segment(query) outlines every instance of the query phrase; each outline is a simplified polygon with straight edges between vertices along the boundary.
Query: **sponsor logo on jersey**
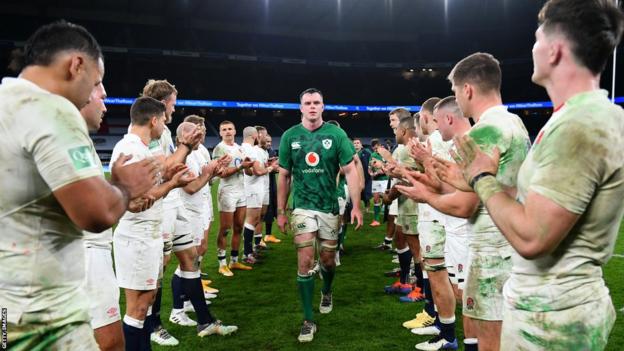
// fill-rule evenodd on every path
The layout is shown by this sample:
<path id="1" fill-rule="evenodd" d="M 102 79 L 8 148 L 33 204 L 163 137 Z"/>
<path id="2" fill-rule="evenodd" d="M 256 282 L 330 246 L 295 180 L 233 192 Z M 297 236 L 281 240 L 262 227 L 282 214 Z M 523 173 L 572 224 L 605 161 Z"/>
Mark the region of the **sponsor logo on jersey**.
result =
<path id="1" fill-rule="evenodd" d="M 314 152 L 308 152 L 305 157 L 305 161 L 308 166 L 314 167 L 318 165 L 320 160 L 320 158 L 318 154 Z"/>
<path id="2" fill-rule="evenodd" d="M 331 148 L 332 144 L 332 140 L 330 139 L 324 139 L 323 141 L 322 139 L 322 144 L 325 149 L 329 150 Z"/>
<path id="3" fill-rule="evenodd" d="M 78 146 L 80 147 L 73 148 L 68 150 L 68 153 L 75 169 L 79 170 L 96 166 L 96 163 L 93 157 L 90 146 Z"/>
<path id="4" fill-rule="evenodd" d="M 291 143 L 291 149 L 300 149 L 301 147 L 300 143 L 297 141 Z"/>

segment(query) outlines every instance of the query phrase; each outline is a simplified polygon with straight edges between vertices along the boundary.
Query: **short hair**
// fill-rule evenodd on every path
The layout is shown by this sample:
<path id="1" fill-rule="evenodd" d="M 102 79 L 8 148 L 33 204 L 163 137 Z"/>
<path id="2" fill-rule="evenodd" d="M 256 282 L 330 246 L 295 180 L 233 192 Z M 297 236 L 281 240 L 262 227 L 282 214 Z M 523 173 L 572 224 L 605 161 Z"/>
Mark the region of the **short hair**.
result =
<path id="1" fill-rule="evenodd" d="M 398 127 L 400 128 L 408 130 L 414 130 L 415 128 L 414 118 L 410 115 L 407 116 L 402 118 L 401 117 Z"/>
<path id="2" fill-rule="evenodd" d="M 340 125 L 338 121 L 334 120 L 328 120 L 327 123 L 334 125 L 340 128 Z"/>
<path id="3" fill-rule="evenodd" d="M 357 137 L 356 137 L 352 138 L 352 140 L 353 142 L 357 140 L 361 142 L 361 138 Z"/>
<path id="4" fill-rule="evenodd" d="M 420 125 L 420 114 L 421 113 L 417 112 L 412 115 L 412 116 L 414 120 L 415 124 L 416 125 Z"/>
<path id="5" fill-rule="evenodd" d="M 185 117 L 183 121 L 185 122 L 189 122 L 197 125 L 199 124 L 203 125 L 205 122 L 205 118 L 197 115 L 192 114 Z"/>
<path id="6" fill-rule="evenodd" d="M 223 121 L 219 124 L 219 128 L 220 130 L 221 126 L 225 125 L 230 124 L 234 126 L 236 125 L 231 121 L 227 120 L 225 120 Z"/>
<path id="7" fill-rule="evenodd" d="M 420 111 L 425 111 L 431 113 L 432 113 L 435 105 L 440 101 L 440 98 L 436 97 L 432 97 L 423 102 Z"/>
<path id="8" fill-rule="evenodd" d="M 150 79 L 147 82 L 142 91 L 142 96 L 148 96 L 160 101 L 165 100 L 170 96 L 178 93 L 174 85 L 173 85 L 165 79 L 161 80 Z"/>
<path id="9" fill-rule="evenodd" d="M 251 126 L 250 126 L 243 128 L 243 138 L 246 138 L 252 135 L 257 132 L 256 128 Z"/>
<path id="10" fill-rule="evenodd" d="M 624 26 L 624 15 L 612 0 L 550 0 L 542 8 L 538 16 L 538 22 L 545 33 L 560 32 L 570 41 L 572 52 L 578 63 L 586 67 L 594 74 L 598 74 L 603 71 L 611 54 L 620 41 Z"/>
<path id="11" fill-rule="evenodd" d="M 153 98 L 149 97 L 138 97 L 134 102 L 131 107 L 130 111 L 131 121 L 133 125 L 137 125 L 142 126 L 146 125 L 150 122 L 151 118 L 155 116 L 164 115 L 165 111 L 165 104 Z"/>
<path id="12" fill-rule="evenodd" d="M 484 93 L 495 92 L 500 92 L 502 76 L 499 61 L 490 54 L 486 53 L 477 52 L 466 57 L 458 62 L 451 71 L 448 77 L 449 81 L 457 87 L 466 83 L 472 84 Z"/>
<path id="13" fill-rule="evenodd" d="M 372 139 L 371 140 L 371 147 L 373 147 L 379 144 L 380 144 L 380 143 L 379 139 L 375 138 L 374 138 Z"/>
<path id="14" fill-rule="evenodd" d="M 46 66 L 50 65 L 58 54 L 65 51 L 76 51 L 84 53 L 94 60 L 103 59 L 103 55 L 99 44 L 89 31 L 82 26 L 68 22 L 64 20 L 60 20 L 40 27 L 28 38 L 22 50 L 15 50 L 12 54 L 13 56 L 9 68 L 14 71 L 19 72 L 30 65 Z"/>
<path id="15" fill-rule="evenodd" d="M 191 122 L 187 121 L 183 121 L 185 122 L 180 123 L 177 128 L 176 131 L 176 140 L 177 138 L 177 137 L 185 132 L 192 130 L 197 127 L 196 123 Z"/>
<path id="16" fill-rule="evenodd" d="M 410 111 L 405 108 L 401 107 L 397 108 L 396 108 L 389 112 L 388 116 L 395 115 L 396 115 L 399 120 L 401 120 L 405 117 L 411 117 L 411 115 Z"/>
<path id="17" fill-rule="evenodd" d="M 263 131 L 267 131 L 266 127 L 257 125 L 256 127 L 255 125 L 255 128 L 258 132 Z"/>
<path id="18" fill-rule="evenodd" d="M 315 88 L 309 88 L 300 93 L 299 100 L 301 101 L 304 95 L 308 94 L 312 94 L 317 93 L 323 98 L 323 94 L 322 93 L 319 89 Z"/>
<path id="19" fill-rule="evenodd" d="M 456 115 L 460 117 L 464 117 L 459 106 L 457 103 L 455 96 L 449 96 L 442 99 L 435 105 L 434 110 L 439 109 L 446 109 L 450 110 Z"/>

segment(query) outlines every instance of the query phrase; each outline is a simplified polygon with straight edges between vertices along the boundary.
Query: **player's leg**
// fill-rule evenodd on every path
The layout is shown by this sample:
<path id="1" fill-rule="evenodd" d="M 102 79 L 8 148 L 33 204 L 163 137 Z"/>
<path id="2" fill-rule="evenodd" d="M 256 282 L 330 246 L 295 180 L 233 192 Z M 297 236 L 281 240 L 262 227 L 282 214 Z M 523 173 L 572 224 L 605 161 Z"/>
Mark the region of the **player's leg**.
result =
<path id="1" fill-rule="evenodd" d="M 233 224 L 234 212 L 226 212 L 222 210 L 219 213 L 220 217 L 219 228 L 217 238 L 217 257 L 219 265 L 218 272 L 225 276 L 233 276 L 233 274 L 228 266 L 226 253 L 227 245 L 227 237 L 228 233 L 232 228 Z"/>
<path id="2" fill-rule="evenodd" d="M 241 236 L 243 229 L 243 225 L 246 214 L 246 206 L 238 206 L 233 215 L 233 227 L 231 243 L 231 262 L 229 266 L 230 269 L 249 270 L 253 268 L 240 262 L 239 255 L 239 251 Z"/>
<path id="3" fill-rule="evenodd" d="M 260 192 L 254 192 L 250 190 L 247 190 L 246 199 L 246 212 L 243 231 L 244 249 L 244 262 L 248 264 L 253 264 L 258 263 L 256 257 L 253 256 L 254 234 L 256 227 L 260 220 L 260 216 L 262 207 L 262 200 Z"/>

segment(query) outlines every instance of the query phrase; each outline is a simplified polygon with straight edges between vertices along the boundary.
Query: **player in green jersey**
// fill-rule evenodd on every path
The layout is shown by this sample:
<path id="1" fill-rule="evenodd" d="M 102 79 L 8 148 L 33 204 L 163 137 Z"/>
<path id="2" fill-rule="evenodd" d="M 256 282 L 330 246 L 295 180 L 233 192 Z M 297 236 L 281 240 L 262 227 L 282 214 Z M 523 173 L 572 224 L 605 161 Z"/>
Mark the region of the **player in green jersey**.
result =
<path id="1" fill-rule="evenodd" d="M 344 171 L 353 205 L 351 221 L 356 221 L 356 229 L 361 226 L 362 220 L 360 205 L 360 195 L 359 178 L 354 159 L 355 150 L 342 128 L 323 122 L 322 113 L 324 108 L 322 92 L 311 87 L 300 94 L 301 123 L 287 130 L 281 138 L 279 157 L 278 202 L 278 225 L 284 233 L 288 222 L 286 208 L 291 186 L 293 190 L 293 199 L 292 228 L 295 236 L 294 241 L 298 251 L 298 272 L 297 281 L 304 311 L 304 321 L 298 340 L 302 342 L 312 341 L 317 328 L 313 318 L 312 305 L 314 278 L 310 271 L 314 260 L 314 240 L 320 240 L 321 273 L 323 277 L 323 283 L 321 304 L 319 309 L 321 313 L 330 313 L 333 307 L 331 289 L 335 271 L 335 254 L 338 236 L 339 212 L 336 190 L 336 178 L 340 169 Z"/>

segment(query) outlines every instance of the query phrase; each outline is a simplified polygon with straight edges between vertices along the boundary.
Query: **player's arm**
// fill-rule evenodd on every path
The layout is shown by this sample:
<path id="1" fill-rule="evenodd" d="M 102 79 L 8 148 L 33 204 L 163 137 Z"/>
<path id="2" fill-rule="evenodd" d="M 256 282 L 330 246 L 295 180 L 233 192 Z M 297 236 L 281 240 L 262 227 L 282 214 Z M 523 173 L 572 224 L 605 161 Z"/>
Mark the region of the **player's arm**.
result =
<path id="1" fill-rule="evenodd" d="M 191 195 L 195 194 L 203 188 L 214 176 L 214 171 L 218 162 L 214 160 L 209 163 L 203 166 L 201 174 L 196 178 L 183 187 L 182 188 L 185 192 Z"/>
<path id="2" fill-rule="evenodd" d="M 274 167 L 272 166 L 265 167 L 258 161 L 254 161 L 252 165 L 250 168 L 245 171 L 252 173 L 247 175 L 261 176 L 265 175 L 273 171 Z"/>
<path id="3" fill-rule="evenodd" d="M 361 203 L 361 199 L 360 174 L 358 173 L 356 164 L 353 161 L 341 167 L 344 171 L 345 176 L 350 197 L 353 208 L 351 212 L 351 223 L 356 225 L 355 228 L 356 230 L 360 228 L 362 224 Z"/>
<path id="4" fill-rule="evenodd" d="M 359 192 L 360 192 L 364 189 L 365 185 L 365 179 L 364 174 L 363 165 L 357 153 L 355 153 L 354 156 L 354 160 L 356 167 L 357 172 L 360 180 L 359 183 L 360 188 Z"/>
<path id="5" fill-rule="evenodd" d="M 287 169 L 280 167 L 278 175 L 277 192 L 277 206 L 278 214 L 285 214 L 287 206 L 287 201 L 290 194 L 291 184 L 291 173 Z"/>

